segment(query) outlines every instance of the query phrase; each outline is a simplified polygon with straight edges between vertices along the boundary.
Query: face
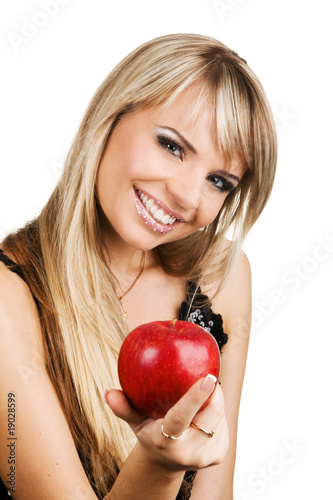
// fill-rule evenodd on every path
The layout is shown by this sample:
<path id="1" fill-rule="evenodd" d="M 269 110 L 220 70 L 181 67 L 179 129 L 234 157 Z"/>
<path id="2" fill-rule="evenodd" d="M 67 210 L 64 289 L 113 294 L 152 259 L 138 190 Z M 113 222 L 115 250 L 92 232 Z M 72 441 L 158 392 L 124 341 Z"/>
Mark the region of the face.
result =
<path id="1" fill-rule="evenodd" d="M 208 116 L 204 114 L 194 123 L 184 122 L 184 117 L 188 111 L 195 96 L 196 88 L 184 92 L 166 109 L 160 106 L 139 110 L 124 116 L 113 131 L 100 164 L 97 179 L 97 196 L 104 215 L 104 236 L 115 244 L 119 242 L 141 250 L 149 250 L 161 244 L 183 238 L 212 222 L 218 214 L 226 197 L 238 184 L 245 171 L 244 165 L 238 160 L 226 164 L 213 137 Z"/>

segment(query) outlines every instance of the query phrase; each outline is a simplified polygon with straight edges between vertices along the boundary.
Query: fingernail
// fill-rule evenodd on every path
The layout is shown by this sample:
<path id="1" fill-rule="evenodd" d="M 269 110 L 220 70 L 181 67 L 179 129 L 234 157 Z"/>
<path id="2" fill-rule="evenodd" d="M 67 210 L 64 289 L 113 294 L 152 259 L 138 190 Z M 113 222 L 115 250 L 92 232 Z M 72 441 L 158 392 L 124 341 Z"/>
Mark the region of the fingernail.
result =
<path id="1" fill-rule="evenodd" d="M 215 385 L 217 381 L 217 378 L 214 376 L 210 374 L 209 375 L 208 374 L 203 382 L 202 381 L 201 387 L 201 391 L 206 392 L 208 392 L 207 393 L 211 391 Z"/>
<path id="2" fill-rule="evenodd" d="M 107 392 L 109 392 L 109 390 L 104 390 L 102 394 L 103 396 L 104 401 L 108 404 L 105 397 Z"/>

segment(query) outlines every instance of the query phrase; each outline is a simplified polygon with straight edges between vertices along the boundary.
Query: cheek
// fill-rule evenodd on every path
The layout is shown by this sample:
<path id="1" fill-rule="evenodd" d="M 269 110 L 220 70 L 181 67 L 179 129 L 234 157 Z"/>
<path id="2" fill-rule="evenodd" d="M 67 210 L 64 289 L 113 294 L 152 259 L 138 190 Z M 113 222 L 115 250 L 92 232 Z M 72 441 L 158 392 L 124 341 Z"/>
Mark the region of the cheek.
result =
<path id="1" fill-rule="evenodd" d="M 215 199 L 210 200 L 210 202 L 205 205 L 200 212 L 200 217 L 199 215 L 198 221 L 201 227 L 205 227 L 214 221 L 218 215 L 221 209 L 226 198 L 228 193 L 220 195 Z"/>
<path id="2" fill-rule="evenodd" d="M 132 182 L 141 179 L 145 180 L 156 177 L 158 174 L 158 169 L 159 163 L 157 155 L 152 153 L 148 148 L 143 149 L 141 144 L 140 146 L 132 145 L 132 147 L 128 148 L 117 157 L 117 161 L 115 163 L 115 173 L 119 180 Z"/>

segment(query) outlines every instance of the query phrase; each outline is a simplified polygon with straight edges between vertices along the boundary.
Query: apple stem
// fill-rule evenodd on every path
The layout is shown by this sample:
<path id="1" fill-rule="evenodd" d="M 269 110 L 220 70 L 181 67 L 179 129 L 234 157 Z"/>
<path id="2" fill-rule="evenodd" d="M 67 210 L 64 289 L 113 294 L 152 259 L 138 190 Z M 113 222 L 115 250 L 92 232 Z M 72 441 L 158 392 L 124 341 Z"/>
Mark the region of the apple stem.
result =
<path id="1" fill-rule="evenodd" d="M 173 319 L 171 322 L 171 330 L 173 330 L 174 326 L 177 321 L 177 319 Z"/>

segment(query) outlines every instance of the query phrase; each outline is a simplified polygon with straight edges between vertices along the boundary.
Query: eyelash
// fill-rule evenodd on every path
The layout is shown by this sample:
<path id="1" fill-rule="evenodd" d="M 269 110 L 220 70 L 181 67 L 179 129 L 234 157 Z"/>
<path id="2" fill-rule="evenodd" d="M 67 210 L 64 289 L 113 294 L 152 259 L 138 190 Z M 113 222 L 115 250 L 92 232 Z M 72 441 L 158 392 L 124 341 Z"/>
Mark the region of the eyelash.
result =
<path id="1" fill-rule="evenodd" d="M 176 141 L 167 136 L 163 135 L 158 135 L 157 138 L 159 145 L 169 154 L 174 157 L 184 160 L 186 153 L 185 149 Z M 235 189 L 235 186 L 230 182 L 226 180 L 223 176 L 216 174 L 208 174 L 207 178 L 211 185 L 213 189 L 214 189 L 221 193 L 226 192 L 230 192 Z M 223 186 L 219 186 L 211 181 L 212 178 L 218 179 L 218 182 L 222 182 Z M 178 155 L 169 147 L 170 146 L 176 150 L 179 150 L 180 154 Z"/>
<path id="2" fill-rule="evenodd" d="M 213 188 L 217 190 L 222 193 L 225 192 L 230 192 L 234 190 L 235 188 L 235 186 L 230 182 L 226 180 L 223 176 L 216 174 L 209 174 L 207 178 L 207 179 L 212 178 L 218 179 L 218 181 L 222 181 L 223 185 L 221 186 L 219 186 L 211 181 L 210 181 Z"/>
<path id="3" fill-rule="evenodd" d="M 158 135 L 157 138 L 158 142 L 163 149 L 169 154 L 182 160 L 185 158 L 186 154 L 185 150 L 178 142 L 171 138 L 163 135 Z M 178 155 L 167 146 L 170 146 L 174 148 L 180 152 L 180 155 Z"/>

